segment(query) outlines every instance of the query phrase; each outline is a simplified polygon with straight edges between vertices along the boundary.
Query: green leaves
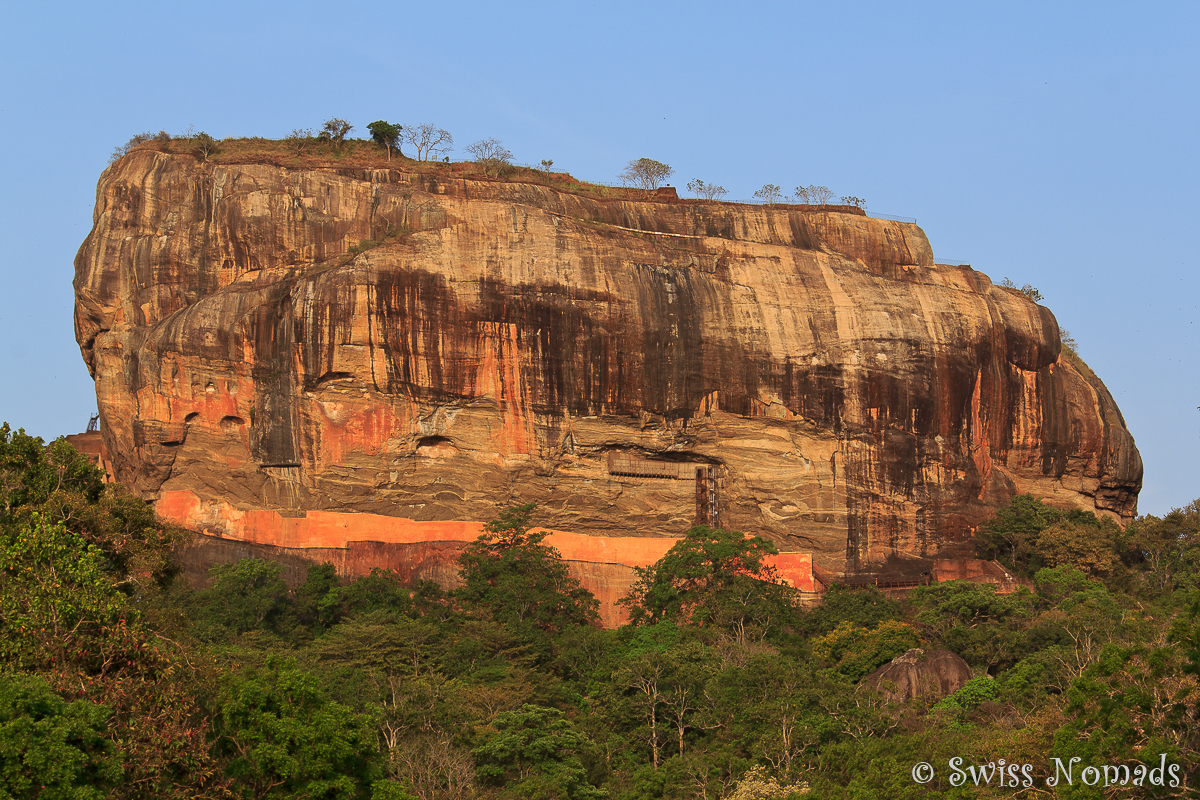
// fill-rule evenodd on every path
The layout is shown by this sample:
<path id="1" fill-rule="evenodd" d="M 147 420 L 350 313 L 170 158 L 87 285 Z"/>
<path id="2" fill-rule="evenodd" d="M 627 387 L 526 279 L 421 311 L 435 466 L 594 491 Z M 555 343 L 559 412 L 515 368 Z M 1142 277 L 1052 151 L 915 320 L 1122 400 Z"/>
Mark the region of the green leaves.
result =
<path id="1" fill-rule="evenodd" d="M 118 591 L 106 569 L 106 560 L 98 547 L 88 544 L 60 524 L 49 524 L 37 513 L 27 521 L 0 529 L 0 658 L 23 669 L 45 665 L 67 653 L 86 635 L 116 623 L 125 612 L 126 598 Z"/>
<path id="2" fill-rule="evenodd" d="M 16 511 L 33 509 L 47 502 L 55 492 L 77 493 L 94 503 L 103 491 L 103 474 L 61 438 L 47 448 L 40 438 L 27 435 L 22 428 L 14 433 L 7 422 L 0 426 L 0 522 L 11 521 Z"/>
<path id="3" fill-rule="evenodd" d="M 597 600 L 571 576 L 558 551 L 542 543 L 547 532 L 531 530 L 531 518 L 535 505 L 528 504 L 508 509 L 485 527 L 485 532 L 464 550 L 459 559 L 460 572 L 464 585 L 453 594 L 469 608 L 480 611 L 501 624 L 544 631 L 560 631 L 569 626 L 594 624 L 598 621 Z"/>
<path id="4" fill-rule="evenodd" d="M 110 713 L 108 709 L 85 701 L 67 702 L 57 695 L 41 677 L 0 673 L 0 796 L 54 800 L 101 800 L 117 784 L 121 776 L 120 760 L 105 737 L 105 727 Z"/>
<path id="5" fill-rule="evenodd" d="M 999 558 L 1025 577 L 1030 577 L 1040 568 L 1068 565 L 1078 567 L 1093 575 L 1108 576 L 1119 568 L 1122 547 L 1120 531 L 1110 519 L 1098 519 L 1093 513 L 1078 511 L 1064 512 L 1044 504 L 1029 494 L 1014 497 L 1009 506 L 998 511 L 995 518 L 981 526 L 977 535 L 982 555 L 991 558 Z"/>
<path id="6" fill-rule="evenodd" d="M 490 726 L 493 730 L 472 753 L 477 763 L 477 773 L 482 783 L 506 787 L 505 795 L 518 798 L 565 797 L 574 800 L 589 800 L 606 797 L 607 793 L 588 783 L 580 755 L 589 743 L 562 711 L 552 708 L 524 703 L 519 709 L 498 714 Z"/>
<path id="7" fill-rule="evenodd" d="M 273 629 L 277 619 L 287 608 L 288 588 L 280 576 L 282 567 L 279 563 L 260 559 L 244 559 L 234 563 L 214 566 L 209 573 L 215 579 L 212 587 L 195 593 L 191 598 L 192 612 L 201 627 L 198 633 L 210 638 L 241 634 L 260 629 Z"/>
<path id="8" fill-rule="evenodd" d="M 229 758 L 227 773 L 236 780 L 242 797 L 324 798 L 341 800 L 363 796 L 375 775 L 373 765 L 377 747 L 370 720 L 324 698 L 312 676 L 301 671 L 293 662 L 270 658 L 264 670 L 254 670 L 227 680 L 216 705 L 217 748 Z"/>
<path id="9" fill-rule="evenodd" d="M 741 533 L 700 525 L 692 527 L 683 539 L 652 567 L 636 570 L 639 578 L 629 595 L 618 602 L 629 609 L 634 625 L 652 624 L 668 619 L 681 624 L 712 624 L 730 632 L 740 640 L 759 639 L 790 621 L 794 614 L 790 590 L 780 584 L 774 569 L 763 563 L 764 557 L 778 552 L 770 542 L 760 537 L 746 537 Z"/>
<path id="10" fill-rule="evenodd" d="M 826 593 L 821 604 L 804 616 L 802 625 L 808 634 L 827 634 L 845 621 L 864 628 L 873 628 L 884 621 L 904 619 L 900 603 L 889 599 L 876 587 L 849 588 L 842 584 L 834 584 Z"/>
<path id="11" fill-rule="evenodd" d="M 813 640 L 813 654 L 833 665 L 839 672 L 856 681 L 897 656 L 921 644 L 915 631 L 908 625 L 902 622 L 887 620 L 872 629 L 862 628 L 844 621 L 831 633 Z"/>
<path id="12" fill-rule="evenodd" d="M 381 120 L 369 124 L 367 127 L 371 135 L 372 140 L 378 144 L 383 145 L 389 149 L 398 148 L 402 126 Z"/>

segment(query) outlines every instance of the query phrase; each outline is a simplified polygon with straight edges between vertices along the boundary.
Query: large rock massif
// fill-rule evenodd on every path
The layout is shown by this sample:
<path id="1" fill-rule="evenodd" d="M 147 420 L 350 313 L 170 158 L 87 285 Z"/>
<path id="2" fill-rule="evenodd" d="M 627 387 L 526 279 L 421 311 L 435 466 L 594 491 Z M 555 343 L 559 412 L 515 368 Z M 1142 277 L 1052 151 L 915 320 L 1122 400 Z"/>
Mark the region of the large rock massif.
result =
<path id="1" fill-rule="evenodd" d="M 540 185 L 399 170 L 289 169 L 268 164 L 214 165 L 186 156 L 139 150 L 114 163 L 100 179 L 93 229 L 76 260 L 76 337 L 96 384 L 105 442 L 117 477 L 170 514 L 212 534 L 282 546 L 333 546 L 372 537 L 370 527 L 345 520 L 411 520 L 409 540 L 422 523 L 487 521 L 508 504 L 538 502 L 540 523 L 559 531 L 603 537 L 675 537 L 698 519 L 764 536 L 832 571 L 871 571 L 893 556 L 920 564 L 959 540 L 1018 492 L 1128 520 L 1135 514 L 1142 471 L 1138 453 L 1110 393 L 1088 369 L 1064 352 L 1052 312 L 967 267 L 938 265 L 920 227 L 841 210 L 674 201 L 595 200 Z M 286 540 L 303 526 L 307 544 Z"/>

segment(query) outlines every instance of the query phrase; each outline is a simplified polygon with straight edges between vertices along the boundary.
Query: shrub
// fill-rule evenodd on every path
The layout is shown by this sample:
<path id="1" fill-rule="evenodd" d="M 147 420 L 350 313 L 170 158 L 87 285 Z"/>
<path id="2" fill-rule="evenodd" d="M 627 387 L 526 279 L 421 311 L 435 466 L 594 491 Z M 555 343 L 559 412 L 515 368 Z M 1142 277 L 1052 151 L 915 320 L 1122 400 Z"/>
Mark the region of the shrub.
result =
<path id="1" fill-rule="evenodd" d="M 301 153 L 311 141 L 314 137 L 314 132 L 310 129 L 307 128 L 303 129 L 293 129 L 284 140 L 289 147 L 297 154 Z"/>
<path id="2" fill-rule="evenodd" d="M 219 146 L 216 140 L 203 131 L 196 134 L 192 140 L 197 155 L 207 161 L 210 156 L 219 152 Z"/>
<path id="3" fill-rule="evenodd" d="M 1038 289 L 1029 284 L 1025 284 L 1019 288 L 1010 278 L 1005 277 L 1000 285 L 1005 288 L 1019 292 L 1025 295 L 1027 298 L 1036 303 L 1040 303 L 1044 298 Z"/>
<path id="4" fill-rule="evenodd" d="M 324 122 L 320 136 L 320 138 L 326 139 L 332 142 L 336 148 L 340 148 L 344 142 L 346 135 L 354 128 L 351 124 L 344 120 L 339 118 L 332 118 Z"/>
<path id="5" fill-rule="evenodd" d="M 110 157 L 110 164 L 124 156 L 139 146 L 154 139 L 156 135 L 150 132 L 144 132 L 133 136 L 123 145 L 116 147 Z"/>

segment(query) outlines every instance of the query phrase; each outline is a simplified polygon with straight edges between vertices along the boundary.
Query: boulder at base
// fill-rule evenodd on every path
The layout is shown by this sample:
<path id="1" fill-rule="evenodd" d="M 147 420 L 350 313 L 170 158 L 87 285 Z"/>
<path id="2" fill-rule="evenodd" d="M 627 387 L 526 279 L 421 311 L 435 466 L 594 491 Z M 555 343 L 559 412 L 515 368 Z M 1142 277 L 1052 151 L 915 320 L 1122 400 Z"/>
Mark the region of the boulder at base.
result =
<path id="1" fill-rule="evenodd" d="M 862 683 L 873 686 L 893 702 L 902 702 L 915 697 L 936 699 L 952 694 L 968 682 L 972 677 L 971 669 L 964 659 L 950 651 L 942 649 L 926 651 L 920 648 L 913 648 L 866 676 Z"/>

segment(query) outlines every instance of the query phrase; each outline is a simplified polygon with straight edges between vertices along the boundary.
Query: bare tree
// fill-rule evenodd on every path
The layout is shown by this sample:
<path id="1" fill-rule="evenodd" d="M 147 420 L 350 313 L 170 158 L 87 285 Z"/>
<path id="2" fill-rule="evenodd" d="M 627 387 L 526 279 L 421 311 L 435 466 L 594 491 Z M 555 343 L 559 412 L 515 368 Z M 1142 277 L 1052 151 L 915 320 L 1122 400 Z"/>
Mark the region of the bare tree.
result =
<path id="1" fill-rule="evenodd" d="M 209 157 L 219 151 L 219 146 L 216 140 L 206 133 L 202 131 L 192 137 L 192 142 L 195 147 L 195 152 L 207 161 Z"/>
<path id="2" fill-rule="evenodd" d="M 411 144 L 416 150 L 416 157 L 418 161 L 428 161 L 434 156 L 444 154 L 452 150 L 454 144 L 452 135 L 448 131 L 435 127 L 431 122 L 418 125 L 404 127 L 402 134 L 403 140 Z"/>
<path id="3" fill-rule="evenodd" d="M 754 193 L 754 196 L 760 199 L 767 205 L 773 205 L 777 203 L 781 200 L 783 195 L 779 186 L 772 184 L 766 184 Z"/>
<path id="4" fill-rule="evenodd" d="M 502 143 L 493 137 L 477 141 L 466 148 L 467 152 L 474 156 L 477 162 L 484 170 L 485 174 L 494 174 L 498 175 L 507 167 L 511 166 L 512 153 L 504 147 Z"/>
<path id="5" fill-rule="evenodd" d="M 834 194 L 829 188 L 824 186 L 811 185 L 807 187 L 800 186 L 796 188 L 795 195 L 799 202 L 806 204 L 821 205 L 827 204 Z"/>
<path id="6" fill-rule="evenodd" d="M 651 747 L 653 768 L 658 770 L 662 743 L 660 736 L 659 723 L 661 717 L 659 710 L 664 700 L 663 695 L 670 669 L 669 660 L 665 655 L 652 651 L 643 658 L 624 667 L 615 676 L 616 682 L 625 688 L 635 690 L 645 699 L 642 710 L 648 723 L 647 742 Z"/>
<path id="7" fill-rule="evenodd" d="M 324 123 L 320 136 L 322 138 L 330 140 L 336 147 L 341 148 L 346 136 L 354 127 L 348 122 L 339 118 L 331 118 Z"/>
<path id="8" fill-rule="evenodd" d="M 687 184 L 688 190 L 692 192 L 698 197 L 711 201 L 722 197 L 728 193 L 724 187 L 713 184 L 707 184 L 699 179 L 695 179 Z"/>
<path id="9" fill-rule="evenodd" d="M 293 129 L 285 138 L 285 142 L 296 154 L 300 154 L 314 137 L 314 132 L 310 129 Z"/>
<path id="10" fill-rule="evenodd" d="M 468 751 L 454 743 L 450 736 L 439 730 L 405 740 L 389 750 L 390 772 L 410 785 L 414 793 L 422 800 L 454 800 L 475 796 L 474 764 Z"/>
<path id="11" fill-rule="evenodd" d="M 630 162 L 622 173 L 618 177 L 627 185 L 633 185 L 648 190 L 657 189 L 665 179 L 675 172 L 671 167 L 663 163 L 647 158 L 640 158 Z"/>

